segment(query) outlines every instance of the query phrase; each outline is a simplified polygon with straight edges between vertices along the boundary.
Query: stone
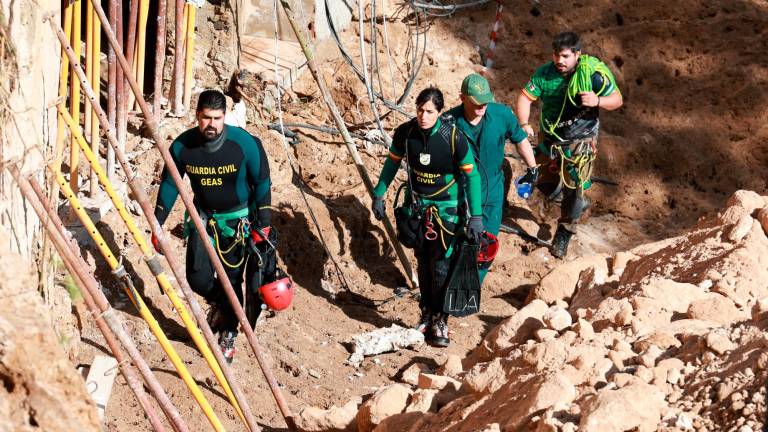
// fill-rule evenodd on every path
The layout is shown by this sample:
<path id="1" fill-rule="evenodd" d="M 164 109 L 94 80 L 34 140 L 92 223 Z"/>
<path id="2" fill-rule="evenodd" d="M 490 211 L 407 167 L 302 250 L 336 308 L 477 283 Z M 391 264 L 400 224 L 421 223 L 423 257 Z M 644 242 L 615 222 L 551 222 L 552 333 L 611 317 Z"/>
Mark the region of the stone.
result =
<path id="1" fill-rule="evenodd" d="M 737 206 L 742 207 L 747 213 L 752 214 L 759 209 L 763 209 L 767 204 L 762 196 L 753 191 L 745 190 L 738 190 L 731 195 L 726 202 L 726 207 Z"/>
<path id="2" fill-rule="evenodd" d="M 581 318 L 577 322 L 576 326 L 578 333 L 579 337 L 585 341 L 590 341 L 595 338 L 595 333 L 591 323 Z"/>
<path id="3" fill-rule="evenodd" d="M 462 364 L 461 357 L 455 354 L 449 354 L 445 362 L 438 369 L 437 373 L 440 375 L 444 375 L 452 377 L 456 377 L 463 372 L 463 368 Z"/>
<path id="4" fill-rule="evenodd" d="M 640 364 L 641 364 L 650 369 L 654 368 L 656 364 L 655 363 L 657 358 L 662 354 L 662 350 L 655 345 L 651 345 L 640 357 Z"/>
<path id="5" fill-rule="evenodd" d="M 548 304 L 552 304 L 558 300 L 569 300 L 575 293 L 581 272 L 591 267 L 594 267 L 595 277 L 594 283 L 598 285 L 602 284 L 608 276 L 607 256 L 603 255 L 588 255 L 574 259 L 576 260 L 566 262 L 557 266 L 548 274 L 543 277 L 539 283 L 530 293 L 527 300 L 539 299 Z"/>
<path id="6" fill-rule="evenodd" d="M 558 335 L 558 331 L 551 329 L 539 329 L 534 332 L 534 335 L 537 341 L 544 342 L 555 339 Z"/>
<path id="7" fill-rule="evenodd" d="M 480 345 L 473 353 L 474 357 L 480 361 L 487 360 L 493 357 L 493 353 L 506 349 L 514 345 L 525 341 L 537 330 L 545 326 L 541 320 L 548 309 L 547 304 L 541 300 L 535 299 L 508 318 L 503 321 L 491 330 Z"/>
<path id="8" fill-rule="evenodd" d="M 577 396 L 576 388 L 570 380 L 562 373 L 556 373 L 547 377 L 540 376 L 534 378 L 523 386 L 509 389 L 515 393 L 515 397 L 520 399 L 515 403 L 509 403 L 505 405 L 505 418 L 510 419 L 500 429 L 505 430 L 523 430 L 524 425 L 528 422 L 533 414 L 541 412 L 553 406 L 568 406 Z"/>
<path id="9" fill-rule="evenodd" d="M 736 348 L 736 344 L 735 344 L 729 340 L 728 335 L 718 331 L 712 331 L 707 334 L 705 341 L 707 348 L 711 349 L 715 353 L 721 355 Z"/>
<path id="10" fill-rule="evenodd" d="M 408 386 L 401 384 L 395 384 L 379 388 L 361 407 L 356 416 L 359 432 L 370 432 L 387 417 L 403 412 L 406 407 L 407 402 L 412 393 Z"/>
<path id="11" fill-rule="evenodd" d="M 628 262 L 634 259 L 638 258 L 635 254 L 626 251 L 622 251 L 615 254 L 612 261 L 612 267 L 611 271 L 613 276 L 617 276 L 620 277 L 624 271 Z"/>
<path id="12" fill-rule="evenodd" d="M 438 393 L 438 390 L 430 389 L 418 389 L 412 394 L 411 401 L 405 411 L 406 412 L 420 412 L 424 413 L 432 411 L 435 411 L 435 397 Z"/>
<path id="13" fill-rule="evenodd" d="M 567 310 L 557 307 L 551 307 L 543 317 L 543 321 L 546 326 L 551 329 L 559 332 L 571 326 L 572 324 L 572 318 L 570 314 Z"/>
<path id="14" fill-rule="evenodd" d="M 759 221 L 764 232 L 768 235 L 768 208 L 763 208 L 758 212 L 757 216 L 757 220 Z"/>
<path id="15" fill-rule="evenodd" d="M 415 363 L 410 366 L 402 373 L 401 380 L 405 383 L 413 385 L 418 385 L 419 379 L 419 375 L 422 373 L 427 373 L 432 372 L 426 364 L 422 363 Z"/>
<path id="16" fill-rule="evenodd" d="M 604 389 L 595 396 L 587 398 L 582 405 L 581 418 L 578 431 L 583 432 L 621 432 L 636 429 L 641 432 L 648 432 L 655 431 L 661 416 L 661 410 L 665 407 L 664 394 L 655 387 L 647 384 L 637 383 L 616 390 Z"/>
<path id="17" fill-rule="evenodd" d="M 425 389 L 442 390 L 451 387 L 457 392 L 461 386 L 461 382 L 453 378 L 446 376 L 423 373 L 419 375 L 418 384 L 418 388 Z"/>
<path id="18" fill-rule="evenodd" d="M 356 418 L 358 410 L 358 406 L 361 401 L 359 397 L 340 407 L 333 406 L 326 410 L 315 407 L 307 407 L 301 410 L 295 418 L 297 429 L 303 432 L 326 431 L 334 432 L 337 431 L 357 431 L 357 425 Z"/>
<path id="19" fill-rule="evenodd" d="M 687 311 L 688 318 L 695 319 L 705 320 L 722 324 L 728 324 L 746 319 L 748 318 L 745 313 L 742 313 L 731 300 L 724 296 L 716 293 L 709 293 L 705 298 L 692 302 Z"/>
<path id="20" fill-rule="evenodd" d="M 680 347 L 681 343 L 674 335 L 662 330 L 658 330 L 635 342 L 633 346 L 635 351 L 640 352 L 645 352 L 652 344 L 663 350 L 666 350 L 671 347 Z"/>
<path id="21" fill-rule="evenodd" d="M 727 237 L 731 242 L 736 243 L 740 242 L 751 230 L 755 220 L 752 216 L 748 214 L 743 214 L 739 219 L 731 228 L 728 232 Z"/>

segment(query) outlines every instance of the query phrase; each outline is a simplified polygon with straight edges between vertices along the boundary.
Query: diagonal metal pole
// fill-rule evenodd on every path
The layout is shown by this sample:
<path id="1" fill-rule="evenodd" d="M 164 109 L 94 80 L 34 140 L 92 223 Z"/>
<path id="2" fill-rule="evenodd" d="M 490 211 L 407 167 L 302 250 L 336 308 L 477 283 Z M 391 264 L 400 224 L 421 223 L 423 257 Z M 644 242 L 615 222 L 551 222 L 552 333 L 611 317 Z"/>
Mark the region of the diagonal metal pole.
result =
<path id="1" fill-rule="evenodd" d="M 98 327 L 117 362 L 128 386 L 134 394 L 147 415 L 149 422 L 156 431 L 161 432 L 165 431 L 160 419 L 143 388 L 135 371 L 126 360 L 116 340 L 114 335 L 99 314 L 95 304 L 87 290 L 79 289 Z M 59 252 L 64 264 L 78 287 L 83 287 L 84 283 L 77 275 L 74 269 L 72 254 L 79 253 L 77 246 L 68 235 L 60 219 L 54 220 L 48 218 L 43 224 L 49 223 L 56 232 L 49 232 L 49 237 L 58 236 L 63 240 L 59 242 L 69 247 L 69 251 Z M 48 199 L 40 186 L 31 176 L 27 179 L 35 194 L 45 210 L 49 214 L 56 213 L 55 209 Z M 30 197 L 24 196 L 29 202 Z"/>
<path id="2" fill-rule="evenodd" d="M 194 204 L 192 197 L 176 167 L 164 140 L 159 133 L 157 123 L 135 80 L 128 74 L 128 81 L 144 116 L 145 124 L 150 132 L 172 178 L 177 186 L 180 196 L 195 227 L 203 238 L 208 234 Z M 255 334 L 228 278 L 223 276 L 219 280 L 244 332 L 284 419 L 289 428 L 295 429 L 293 417 L 267 359 L 263 353 Z M 174 274 L 181 284 L 181 280 L 186 281 L 185 275 L 175 257 L 155 216 L 144 189 L 132 186 L 131 190 L 150 224 L 150 228 L 156 237 Z M 109 43 L 114 47 L 120 47 L 114 34 L 109 27 L 102 24 L 107 21 L 103 10 L 98 0 L 91 0 L 100 19 Z M 210 242 L 202 242 L 218 275 L 227 275 L 224 267 Z M 122 154 L 121 163 L 130 185 L 135 183 L 130 166 Z M 62 31 L 54 19 L 49 21 L 63 45 L 66 41 L 61 40 Z M 118 61 L 122 67 L 127 68 L 127 62 L 123 53 L 115 49 Z M 99 119 L 103 118 L 106 126 L 106 119 L 103 115 L 103 111 L 99 111 Z M 201 327 L 207 327 L 207 323 L 202 319 Z M 220 353 L 220 349 L 216 346 L 214 352 Z M 66 51 L 69 56 L 72 52 L 71 48 Z M 84 80 L 84 75 L 77 74 Z M 70 56 L 70 62 L 74 61 Z"/>
<path id="3" fill-rule="evenodd" d="M 151 392 L 170 421 L 179 432 L 188 432 L 189 430 L 178 411 L 169 398 L 130 337 L 125 331 L 122 323 L 106 299 L 93 275 L 86 269 L 87 265 L 81 256 L 69 253 L 68 247 L 61 238 L 56 235 L 52 220 L 59 220 L 57 214 L 48 214 L 41 203 L 35 199 L 29 183 L 21 177 L 16 167 L 12 165 L 9 169 L 26 200 L 31 204 L 54 243 L 59 253 L 70 256 L 76 276 L 83 283 L 81 287 L 85 299 L 95 316 L 101 317 L 107 324 L 125 349 L 144 379 Z"/>
<path id="4" fill-rule="evenodd" d="M 316 82 L 326 104 L 345 142 L 346 146 L 352 157 L 361 178 L 369 193 L 373 198 L 373 184 L 361 159 L 353 140 L 339 111 L 328 89 L 324 79 L 320 74 L 314 59 L 314 55 L 308 44 L 302 28 L 297 23 L 291 6 L 287 0 L 280 0 L 286 15 L 307 60 L 307 65 Z M 389 219 L 384 217 L 383 223 L 391 244 L 395 250 L 400 261 L 414 288 L 418 288 L 418 280 L 402 247 L 398 241 L 395 231 Z"/>
<path id="5" fill-rule="evenodd" d="M 246 402 L 244 394 L 234 377 L 218 345 L 189 284 L 173 252 L 170 248 L 170 244 L 166 242 L 144 189 L 136 180 L 136 176 L 119 146 L 114 129 L 109 123 L 105 113 L 95 101 L 95 96 L 81 68 L 72 54 L 72 50 L 66 40 L 62 38 L 63 33 L 57 23 L 51 19 L 50 23 L 71 62 L 77 66 L 73 69 L 80 80 L 88 99 L 96 111 L 97 117 L 102 127 L 106 131 L 107 141 L 114 150 L 120 164 L 125 174 L 132 193 L 139 204 L 153 232 L 161 241 L 160 245 L 178 282 L 187 299 L 191 309 L 206 339 L 213 350 L 214 355 L 231 387 L 233 393 L 244 413 L 250 429 L 255 432 L 259 430 Z M 153 255 L 147 262 L 150 268 L 162 269 L 157 259 L 157 255 Z M 102 20 L 103 10 L 96 2 L 95 8 L 104 29 L 108 28 Z M 115 33 L 107 32 L 110 43 L 117 43 L 113 38 Z M 124 62 L 125 58 L 119 50 L 115 49 L 119 59 Z M 139 100 L 142 107 L 147 107 L 146 102 L 142 96 Z M 129 76 L 129 82 L 136 84 L 133 78 Z"/>

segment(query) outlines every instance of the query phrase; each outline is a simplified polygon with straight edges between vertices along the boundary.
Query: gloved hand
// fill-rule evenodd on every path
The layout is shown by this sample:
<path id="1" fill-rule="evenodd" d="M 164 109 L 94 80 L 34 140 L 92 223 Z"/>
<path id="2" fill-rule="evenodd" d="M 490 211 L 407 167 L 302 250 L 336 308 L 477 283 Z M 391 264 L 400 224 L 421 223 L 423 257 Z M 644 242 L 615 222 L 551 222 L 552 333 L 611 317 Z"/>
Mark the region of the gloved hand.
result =
<path id="1" fill-rule="evenodd" d="M 526 173 L 521 179 L 520 182 L 521 183 L 535 184 L 537 180 L 539 174 L 539 170 L 538 167 L 530 167 L 532 168 L 527 168 Z"/>
<path id="2" fill-rule="evenodd" d="M 153 233 L 151 237 L 151 241 L 153 246 L 155 250 L 158 254 L 163 255 L 163 253 L 160 248 L 158 239 L 154 233 Z"/>
<path id="3" fill-rule="evenodd" d="M 386 217 L 385 208 L 385 203 L 383 197 L 374 197 L 372 205 L 372 210 L 373 214 L 377 220 L 382 220 Z"/>
<path id="4" fill-rule="evenodd" d="M 258 244 L 264 241 L 268 238 L 270 234 L 271 228 L 270 226 L 266 226 L 268 227 L 263 227 L 258 230 L 254 229 L 251 230 L 251 237 L 255 244 Z M 259 231 L 260 230 L 264 235 L 263 237 Z"/>
<path id="5" fill-rule="evenodd" d="M 471 216 L 468 224 L 466 232 L 468 237 L 475 243 L 479 243 L 483 232 L 485 231 L 484 226 L 482 220 L 482 216 Z"/>

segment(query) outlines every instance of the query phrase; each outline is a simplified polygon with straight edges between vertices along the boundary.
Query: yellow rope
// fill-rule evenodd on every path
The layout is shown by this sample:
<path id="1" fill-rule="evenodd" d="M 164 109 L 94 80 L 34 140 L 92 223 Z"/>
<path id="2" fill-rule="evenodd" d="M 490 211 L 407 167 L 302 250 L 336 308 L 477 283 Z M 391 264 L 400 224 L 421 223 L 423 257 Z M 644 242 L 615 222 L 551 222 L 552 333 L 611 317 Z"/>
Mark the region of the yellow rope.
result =
<path id="1" fill-rule="evenodd" d="M 594 162 L 596 155 L 590 151 L 583 151 L 584 145 L 590 145 L 586 141 L 579 144 L 574 151 L 575 156 L 568 158 L 561 145 L 553 145 L 557 154 L 560 159 L 560 175 L 561 181 L 566 188 L 573 189 L 583 188 L 589 181 L 593 172 Z M 572 181 L 569 180 L 570 174 L 566 172 L 566 165 L 569 164 L 573 166 L 577 177 Z"/>
<path id="2" fill-rule="evenodd" d="M 232 251 L 236 245 L 241 244 L 245 245 L 245 240 L 242 234 L 242 221 L 239 223 L 237 231 L 237 237 L 230 247 L 223 251 L 220 247 L 219 239 L 215 221 L 212 219 L 209 220 L 209 224 L 212 228 L 215 243 L 218 254 L 221 260 L 224 264 L 230 268 L 239 268 L 243 263 L 247 254 L 243 252 L 243 256 L 237 264 L 231 264 L 224 258 L 224 254 L 226 254 Z"/>

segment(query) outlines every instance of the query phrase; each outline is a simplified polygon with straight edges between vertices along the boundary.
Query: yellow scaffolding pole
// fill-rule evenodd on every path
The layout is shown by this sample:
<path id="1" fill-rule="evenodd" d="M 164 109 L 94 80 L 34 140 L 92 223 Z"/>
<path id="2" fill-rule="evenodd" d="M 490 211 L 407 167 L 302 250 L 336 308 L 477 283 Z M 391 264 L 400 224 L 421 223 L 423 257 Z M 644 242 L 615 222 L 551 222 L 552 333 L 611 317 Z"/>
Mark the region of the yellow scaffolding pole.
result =
<path id="1" fill-rule="evenodd" d="M 216 431 L 226 431 L 197 384 L 180 358 L 156 320 L 133 285 L 129 275 L 125 271 L 121 263 L 115 257 L 91 219 L 87 214 L 73 191 L 69 186 L 60 171 L 54 171 L 56 180 L 65 196 L 81 222 L 88 232 L 115 275 L 123 282 L 126 293 L 137 309 L 142 318 L 146 321 L 150 329 L 155 336 L 171 362 Z M 48 166 L 52 171 L 54 167 Z"/>
<path id="2" fill-rule="evenodd" d="M 80 60 L 81 52 L 81 27 L 82 5 L 81 0 L 74 0 L 73 5 L 73 22 L 71 38 L 74 54 L 76 59 Z M 70 86 L 71 90 L 70 109 L 71 115 L 79 129 L 80 111 L 80 83 L 73 70 L 71 74 L 71 82 Z M 77 145 L 70 145 L 70 184 L 73 190 L 78 191 L 78 172 L 79 154 Z"/>
<path id="3" fill-rule="evenodd" d="M 163 292 L 167 295 L 196 346 L 203 356 L 240 418 L 247 424 L 242 411 L 218 363 L 206 342 L 203 338 L 199 329 L 190 316 L 186 308 L 171 284 L 162 267 L 156 269 L 149 265 Z M 102 167 L 98 163 L 96 157 L 88 147 L 82 135 L 78 133 L 72 118 L 60 104 L 58 109 L 65 122 L 70 128 L 74 141 L 78 143 L 82 150 L 84 155 L 97 175 L 102 187 L 110 198 L 144 256 L 145 262 L 149 264 L 154 253 L 136 225 L 132 217 L 128 212 Z"/>
<path id="4" fill-rule="evenodd" d="M 183 102 L 183 106 L 189 108 L 191 99 L 192 84 L 193 76 L 193 59 L 195 39 L 195 33 L 196 7 L 190 3 L 186 3 L 187 15 L 186 33 L 185 70 Z"/>
<path id="5" fill-rule="evenodd" d="M 144 84 L 144 76 L 147 32 L 146 32 L 149 10 L 150 0 L 141 0 L 139 8 L 138 36 L 136 45 L 133 65 L 134 69 L 134 75 L 140 88 L 143 92 Z M 134 97 L 132 97 L 128 100 L 135 101 Z M 132 91 L 128 93 L 132 95 Z M 133 103 L 128 106 L 133 106 Z"/>
<path id="6" fill-rule="evenodd" d="M 60 99 L 65 99 L 67 95 L 67 88 L 69 72 L 69 59 L 64 53 L 62 48 L 59 86 L 58 95 Z M 58 117 L 55 153 L 55 163 L 60 163 L 64 147 L 64 143 L 66 138 L 65 129 L 65 124 L 60 114 Z M 64 29 L 67 39 L 71 40 L 73 13 L 73 5 L 68 2 L 64 12 Z M 56 193 L 52 195 L 58 195 Z"/>

